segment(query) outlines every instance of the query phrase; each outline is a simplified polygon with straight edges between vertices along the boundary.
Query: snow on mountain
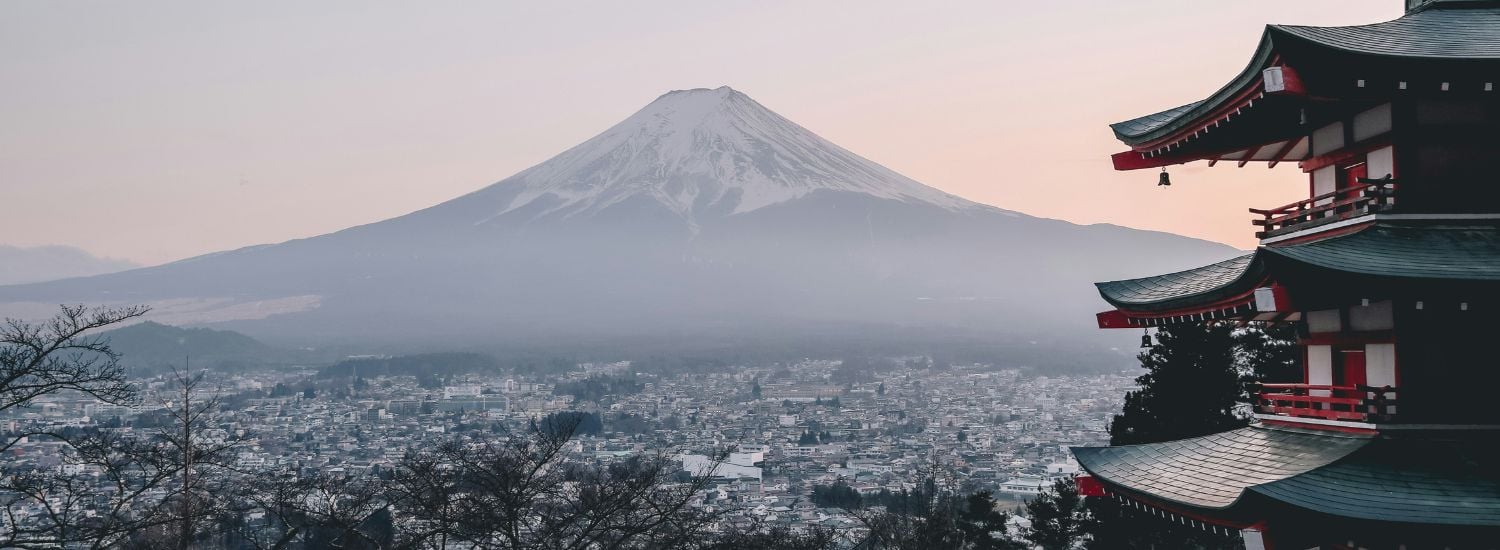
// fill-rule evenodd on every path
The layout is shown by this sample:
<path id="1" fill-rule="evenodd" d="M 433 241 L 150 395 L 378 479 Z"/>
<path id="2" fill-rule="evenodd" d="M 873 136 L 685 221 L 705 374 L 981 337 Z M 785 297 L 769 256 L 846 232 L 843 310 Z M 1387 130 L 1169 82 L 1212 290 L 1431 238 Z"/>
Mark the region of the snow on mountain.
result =
<path id="1" fill-rule="evenodd" d="M 1238 253 L 1226 246 L 1164 233 L 1042 219 L 968 201 L 913 181 L 823 139 L 728 87 L 668 92 L 610 129 L 534 167 L 464 196 L 410 214 L 321 236 L 212 254 L 160 266 L 80 279 L 0 287 L 0 317 L 11 307 L 51 308 L 54 303 L 150 303 L 161 321 L 215 323 L 279 345 L 324 346 L 333 341 L 392 350 L 484 346 L 579 349 L 583 342 L 665 351 L 740 346 L 816 354 L 833 344 L 858 348 L 878 344 L 904 354 L 915 344 L 950 346 L 959 340 L 985 346 L 1008 339 L 1009 360 L 1068 365 L 1086 348 L 1119 344 L 1091 325 L 1102 304 L 1090 282 L 1178 270 L 1219 261 Z"/>
<path id="2" fill-rule="evenodd" d="M 795 199 L 819 190 L 854 192 L 886 199 L 925 203 L 956 211 L 986 207 L 924 185 L 841 148 L 768 109 L 742 93 L 727 87 L 671 91 L 610 129 L 549 160 L 495 185 L 522 187 L 498 214 L 514 211 L 541 199 L 551 199 L 542 214 L 574 215 L 598 211 L 632 197 L 645 195 L 690 220 L 706 212 L 743 213 Z"/>

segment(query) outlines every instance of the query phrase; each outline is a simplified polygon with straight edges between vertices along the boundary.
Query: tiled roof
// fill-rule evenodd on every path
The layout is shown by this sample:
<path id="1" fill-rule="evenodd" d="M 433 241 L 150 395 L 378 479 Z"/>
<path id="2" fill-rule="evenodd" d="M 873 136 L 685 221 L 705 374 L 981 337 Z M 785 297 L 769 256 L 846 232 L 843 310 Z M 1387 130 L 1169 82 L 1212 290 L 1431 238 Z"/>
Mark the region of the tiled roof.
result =
<path id="1" fill-rule="evenodd" d="M 1123 310 L 1153 312 L 1205 305 L 1245 293 L 1280 272 L 1276 260 L 1289 260 L 1302 264 L 1352 274 L 1390 278 L 1485 282 L 1500 281 L 1500 224 L 1436 224 L 1420 222 L 1381 222 L 1354 233 L 1296 244 L 1263 246 L 1254 253 L 1190 270 L 1143 278 L 1096 283 L 1101 296 L 1112 305 Z"/>
<path id="2" fill-rule="evenodd" d="M 1316 433 L 1255 426 L 1202 437 L 1161 443 L 1111 447 L 1079 447 L 1071 449 L 1081 466 L 1093 475 L 1108 483 L 1177 503 L 1201 508 L 1220 509 L 1232 506 L 1248 488 L 1279 481 L 1312 471 L 1347 456 L 1370 442 L 1369 438 L 1325 433 Z"/>
<path id="3" fill-rule="evenodd" d="M 1375 24 L 1338 27 L 1320 27 L 1285 25 L 1268 25 L 1250 63 L 1226 85 L 1204 100 L 1110 125 L 1117 138 L 1129 145 L 1136 145 L 1164 137 L 1213 110 L 1259 79 L 1261 71 L 1269 65 L 1278 41 L 1309 43 L 1317 47 L 1363 55 L 1416 59 L 1449 60 L 1500 60 L 1500 0 L 1449 0 L 1438 2 L 1394 20 Z"/>
<path id="4" fill-rule="evenodd" d="M 1324 46 L 1361 54 L 1385 56 L 1443 59 L 1500 59 L 1500 6 L 1495 2 L 1473 2 L 1471 9 L 1459 2 L 1438 5 L 1386 22 L 1360 26 L 1326 27 L 1271 25 L 1271 29 Z"/>
<path id="5" fill-rule="evenodd" d="M 1161 310 L 1172 309 L 1187 302 L 1197 303 L 1216 298 L 1227 297 L 1247 291 L 1261 280 L 1259 266 L 1254 263 L 1255 254 L 1251 253 L 1203 267 L 1163 275 L 1134 279 L 1095 283 L 1101 295 L 1114 306 L 1136 310 Z"/>
<path id="6" fill-rule="evenodd" d="M 1204 101 L 1198 101 L 1175 108 L 1110 125 L 1118 136 L 1139 136 L 1161 127 L 1173 121 L 1200 105 Z"/>
<path id="7" fill-rule="evenodd" d="M 1383 223 L 1352 234 L 1294 245 L 1263 247 L 1263 251 L 1311 265 L 1345 272 L 1386 277 L 1489 281 L 1500 280 L 1500 225 L 1427 225 Z"/>
<path id="8" fill-rule="evenodd" d="M 1257 493 L 1305 508 L 1345 517 L 1383 521 L 1434 524 L 1500 526 L 1500 460 L 1496 460 L 1494 435 L 1458 439 L 1402 439 L 1378 440 L 1341 461 L 1301 475 L 1251 488 Z"/>
<path id="9" fill-rule="evenodd" d="M 1107 483 L 1175 503 L 1210 509 L 1231 508 L 1247 491 L 1309 510 L 1342 517 L 1380 521 L 1445 525 L 1500 526 L 1500 465 L 1492 433 L 1371 437 L 1255 426 L 1204 437 L 1146 445 L 1074 448 L 1074 454 L 1085 469 Z"/>

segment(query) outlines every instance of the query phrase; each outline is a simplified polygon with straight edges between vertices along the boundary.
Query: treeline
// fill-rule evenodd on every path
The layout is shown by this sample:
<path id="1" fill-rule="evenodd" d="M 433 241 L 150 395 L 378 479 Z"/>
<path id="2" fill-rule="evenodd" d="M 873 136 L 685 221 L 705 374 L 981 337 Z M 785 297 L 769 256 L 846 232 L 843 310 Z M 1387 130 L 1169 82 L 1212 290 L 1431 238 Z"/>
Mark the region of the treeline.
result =
<path id="1" fill-rule="evenodd" d="M 814 485 L 809 497 L 812 502 L 822 507 L 840 508 L 851 510 L 879 507 L 892 512 L 907 515 L 918 515 L 928 512 L 927 507 L 933 502 L 943 496 L 944 492 L 938 488 L 934 480 L 928 479 L 914 489 L 895 492 L 883 488 L 878 492 L 862 495 L 845 481 L 841 480 L 825 485 Z"/>
<path id="2" fill-rule="evenodd" d="M 469 374 L 494 374 L 501 371 L 501 365 L 494 357 L 484 354 L 457 352 L 447 352 L 387 357 L 362 357 L 345 359 L 321 370 L 318 377 L 322 379 L 349 378 L 373 378 L 383 376 L 411 376 L 416 378 L 422 387 L 431 388 L 441 387 L 459 376 Z"/>
<path id="3" fill-rule="evenodd" d="M 562 411 L 547 415 L 538 422 L 543 429 L 551 430 L 561 426 L 569 426 L 575 435 L 598 435 L 609 433 L 628 435 L 647 434 L 663 428 L 676 429 L 682 424 L 676 417 L 670 417 L 661 422 L 642 416 L 630 413 L 619 412 L 611 414 L 603 414 L 596 412 Z"/>
<path id="4" fill-rule="evenodd" d="M 614 376 L 607 375 L 590 377 L 582 380 L 560 382 L 555 385 L 553 391 L 554 395 L 570 395 L 579 401 L 590 401 L 597 402 L 608 396 L 623 396 L 637 394 L 643 390 L 644 386 L 634 375 L 622 376 Z"/>

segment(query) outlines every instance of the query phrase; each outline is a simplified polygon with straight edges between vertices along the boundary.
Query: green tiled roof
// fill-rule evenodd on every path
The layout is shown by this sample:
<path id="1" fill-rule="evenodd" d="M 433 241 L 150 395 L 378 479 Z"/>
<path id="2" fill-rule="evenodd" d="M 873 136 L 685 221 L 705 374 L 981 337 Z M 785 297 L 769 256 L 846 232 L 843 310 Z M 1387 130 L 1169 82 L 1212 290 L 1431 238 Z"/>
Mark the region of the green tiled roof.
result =
<path id="1" fill-rule="evenodd" d="M 1500 2 L 1493 0 L 1441 1 L 1392 21 L 1366 25 L 1335 27 L 1320 27 L 1268 24 L 1251 62 L 1231 81 L 1207 99 L 1110 125 L 1116 137 L 1128 145 L 1137 145 L 1164 137 L 1217 108 L 1260 77 L 1260 72 L 1269 65 L 1278 44 L 1291 42 L 1360 55 L 1407 59 L 1454 60 L 1500 60 Z"/>
<path id="2" fill-rule="evenodd" d="M 1272 25 L 1271 29 L 1327 47 L 1368 55 L 1441 59 L 1500 59 L 1500 4 L 1491 0 L 1438 4 L 1391 21 L 1366 25 L 1335 27 Z"/>
<path id="3" fill-rule="evenodd" d="M 1171 109 L 1125 121 L 1119 122 L 1111 125 L 1117 136 L 1126 137 L 1140 136 L 1157 129 L 1170 123 L 1199 106 L 1204 101 L 1199 101 Z"/>
<path id="4" fill-rule="evenodd" d="M 1110 484 L 1175 503 L 1207 509 L 1223 509 L 1233 507 L 1247 491 L 1308 510 L 1352 519 L 1433 525 L 1500 526 L 1500 461 L 1493 433 L 1398 436 L 1362 436 L 1255 426 L 1209 436 L 1170 442 L 1134 446 L 1073 448 L 1076 458 L 1089 473 Z"/>
<path id="5" fill-rule="evenodd" d="M 1151 444 L 1110 447 L 1077 447 L 1072 450 L 1079 463 L 1091 474 L 1111 484 L 1173 502 L 1201 508 L 1220 509 L 1232 506 L 1248 488 L 1287 479 L 1320 468 L 1348 455 L 1369 443 L 1369 438 L 1296 431 L 1254 426 L 1198 438 Z"/>
<path id="6" fill-rule="evenodd" d="M 1296 245 L 1263 247 L 1261 251 L 1311 265 L 1350 273 L 1386 277 L 1492 281 L 1500 280 L 1500 225 L 1410 225 L 1383 223 L 1352 234 Z"/>
<path id="7" fill-rule="evenodd" d="M 1100 295 L 1112 305 L 1123 310 L 1148 312 L 1163 311 L 1209 304 L 1250 291 L 1268 278 L 1277 279 L 1283 261 L 1357 275 L 1391 278 L 1481 282 L 1500 282 L 1500 223 L 1442 224 L 1414 222 L 1382 222 L 1353 233 L 1297 244 L 1263 246 L 1253 253 L 1199 268 L 1152 277 L 1096 283 Z"/>
<path id="8" fill-rule="evenodd" d="M 1500 526 L 1500 475 L 1493 433 L 1458 439 L 1401 439 L 1379 440 L 1338 462 L 1292 478 L 1253 487 L 1252 491 L 1298 506 L 1344 517 L 1391 522 L 1483 526 Z"/>
<path id="9" fill-rule="evenodd" d="M 1118 307 L 1144 311 L 1165 310 L 1226 297 L 1245 292 L 1261 281 L 1262 271 L 1254 261 L 1256 255 L 1252 253 L 1199 268 L 1173 273 L 1143 278 L 1096 283 L 1096 287 L 1105 300 Z"/>

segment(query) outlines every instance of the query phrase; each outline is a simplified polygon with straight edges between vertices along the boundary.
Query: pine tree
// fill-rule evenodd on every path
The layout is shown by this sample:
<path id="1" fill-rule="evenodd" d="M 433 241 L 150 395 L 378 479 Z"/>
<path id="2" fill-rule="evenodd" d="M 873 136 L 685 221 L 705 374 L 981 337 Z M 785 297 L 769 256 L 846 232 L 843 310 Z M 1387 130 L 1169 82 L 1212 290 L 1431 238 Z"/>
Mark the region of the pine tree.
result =
<path id="1" fill-rule="evenodd" d="M 1025 534 L 1026 540 L 1044 550 L 1070 550 L 1086 537 L 1085 532 L 1090 520 L 1083 498 L 1079 493 L 1076 484 L 1072 478 L 1064 478 L 1055 482 L 1049 491 L 1044 491 L 1026 504 L 1025 508 L 1031 521 L 1031 527 Z"/>
<path id="2" fill-rule="evenodd" d="M 1115 416 L 1109 428 L 1112 446 L 1177 440 L 1213 434 L 1248 425 L 1248 420 L 1236 412 L 1245 394 L 1244 384 L 1236 357 L 1236 334 L 1233 326 L 1226 323 L 1202 323 L 1158 329 L 1153 345 L 1138 357 L 1147 372 L 1136 379 L 1141 389 L 1127 393 L 1122 413 Z"/>
<path id="3" fill-rule="evenodd" d="M 1111 445 L 1123 445 L 1162 442 L 1209 435 L 1245 426 L 1249 423 L 1241 408 L 1249 398 L 1249 386 L 1260 381 L 1288 381 L 1300 378 L 1301 368 L 1294 325 L 1238 328 L 1226 322 L 1175 326 L 1158 330 L 1153 346 L 1138 357 L 1147 372 L 1136 379 L 1141 389 L 1128 393 L 1123 410 L 1110 426 Z M 1153 548 L 1205 549 L 1234 548 L 1240 544 L 1237 538 L 1220 536 L 1193 529 L 1176 529 L 1166 525 L 1143 525 L 1139 514 L 1108 499 L 1087 499 L 1089 548 Z"/>
<path id="4" fill-rule="evenodd" d="M 1300 383 L 1303 378 L 1302 357 L 1297 342 L 1297 325 L 1292 323 L 1283 323 L 1256 329 L 1241 330 L 1237 333 L 1238 355 L 1248 383 Z"/>

